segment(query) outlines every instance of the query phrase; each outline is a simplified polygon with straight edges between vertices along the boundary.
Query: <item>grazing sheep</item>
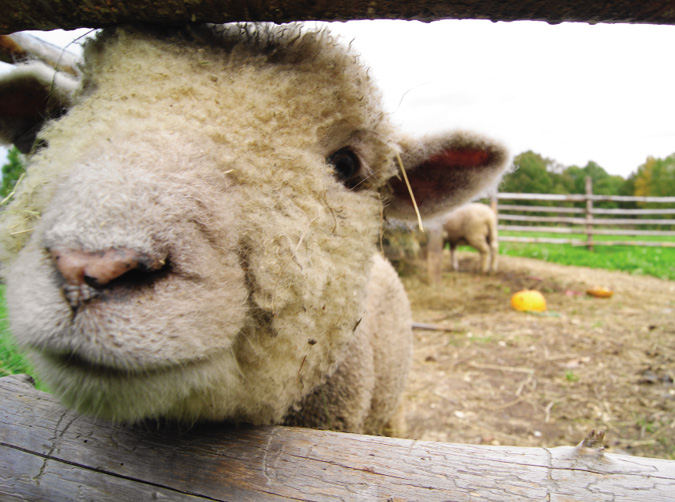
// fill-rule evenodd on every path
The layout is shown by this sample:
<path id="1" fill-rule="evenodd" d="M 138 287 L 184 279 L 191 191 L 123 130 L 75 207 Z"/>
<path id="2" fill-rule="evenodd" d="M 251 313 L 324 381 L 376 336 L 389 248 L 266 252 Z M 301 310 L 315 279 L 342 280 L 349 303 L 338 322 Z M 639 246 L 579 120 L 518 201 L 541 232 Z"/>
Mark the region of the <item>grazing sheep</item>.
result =
<path id="1" fill-rule="evenodd" d="M 482 272 L 497 271 L 498 243 L 496 216 L 490 207 L 479 203 L 471 203 L 454 210 L 443 217 L 442 224 L 444 242 L 450 245 L 451 259 L 453 270 L 458 270 L 458 260 L 455 252 L 458 245 L 470 245 L 480 252 Z"/>
<path id="2" fill-rule="evenodd" d="M 422 214 L 438 214 L 496 183 L 507 157 L 503 148 L 473 134 L 455 133 L 416 141 L 398 136 L 381 110 L 379 94 L 358 60 L 325 31 L 305 33 L 301 26 L 229 25 L 177 28 L 121 27 L 105 30 L 86 46 L 82 86 L 64 99 L 69 111 L 56 120 L 49 120 L 38 133 L 25 178 L 2 218 L 0 245 L 12 331 L 31 356 L 42 379 L 67 404 L 82 412 L 124 422 L 159 417 L 182 420 L 233 420 L 263 424 L 282 423 L 370 433 L 383 431 L 395 421 L 411 354 L 411 315 L 405 292 L 391 266 L 376 252 L 384 212 L 407 220 L 415 217 L 406 184 L 398 176 L 397 156 L 402 157 Z M 53 91 L 45 101 L 43 79 L 16 87 L 11 75 L 0 82 L 0 118 L 5 142 L 25 136 L 24 131 L 8 131 L 6 116 L 21 113 L 33 132 L 44 115 L 44 103 L 64 96 Z M 3 105 L 20 100 L 26 104 L 21 110 Z"/>

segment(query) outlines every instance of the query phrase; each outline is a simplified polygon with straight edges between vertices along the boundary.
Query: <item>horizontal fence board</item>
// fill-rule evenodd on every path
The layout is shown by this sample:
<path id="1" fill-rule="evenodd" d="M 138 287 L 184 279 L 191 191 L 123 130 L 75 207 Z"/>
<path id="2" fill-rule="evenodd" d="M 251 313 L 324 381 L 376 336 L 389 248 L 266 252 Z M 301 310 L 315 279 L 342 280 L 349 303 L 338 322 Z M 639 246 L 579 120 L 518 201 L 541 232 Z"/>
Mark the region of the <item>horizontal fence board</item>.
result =
<path id="1" fill-rule="evenodd" d="M 675 214 L 675 208 L 668 208 L 656 209 L 652 208 L 644 209 L 631 209 L 597 208 L 593 207 L 593 214 L 600 214 L 633 215 L 664 215 Z"/>
<path id="2" fill-rule="evenodd" d="M 588 246 L 589 242 L 585 240 L 540 237 L 500 236 L 499 240 L 503 242 L 537 243 L 556 244 L 569 244 L 575 246 Z M 589 243 L 594 246 L 633 246 L 656 247 L 675 247 L 675 242 L 671 242 L 663 241 L 659 242 L 651 241 L 598 241 L 594 240 Z"/>
<path id="3" fill-rule="evenodd" d="M 304 501 L 310 502 L 353 501 L 367 502 L 402 501 L 439 502 L 565 500 L 584 502 L 611 500 L 618 502 L 654 502 L 671 500 L 675 489 L 675 461 L 604 453 L 591 446 L 539 448 L 450 444 L 275 426 L 258 427 L 200 423 L 182 430 L 170 425 L 122 426 L 83 416 L 62 408 L 54 397 L 37 390 L 23 377 L 13 376 L 0 379 L 0 500 L 40 500 L 64 502 L 87 500 L 113 500 L 120 502 L 144 500 L 257 502 Z"/>
<path id="4" fill-rule="evenodd" d="M 500 204 L 497 211 L 512 211 L 533 212 L 556 213 L 568 213 L 583 214 L 587 211 L 583 208 L 569 207 L 545 206 L 535 206 L 508 204 Z M 664 215 L 675 214 L 675 208 L 659 209 L 617 209 L 595 208 L 592 209 L 593 214 L 626 215 Z"/>
<path id="5" fill-rule="evenodd" d="M 571 239 L 556 238 L 546 237 L 530 237 L 508 236 L 500 236 L 499 239 L 502 242 L 510 242 L 533 243 L 558 244 L 585 245 L 589 244 L 585 240 Z"/>
<path id="6" fill-rule="evenodd" d="M 505 214 L 499 213 L 499 220 L 534 222 L 562 223 L 573 224 L 585 224 L 586 222 L 585 218 L 567 217 L 555 217 L 539 216 L 517 215 Z"/>
<path id="7" fill-rule="evenodd" d="M 492 21 L 514 21 L 519 20 L 544 21 L 554 24 L 563 22 L 675 24 L 675 13 L 670 0 L 624 0 L 612 2 L 605 0 L 568 0 L 564 2 L 545 0 L 521 0 L 517 2 L 500 0 L 478 1 L 452 0 L 434 1 L 430 0 L 371 2 L 344 0 L 338 2 L 277 0 L 272 2 L 249 0 L 214 0 L 202 1 L 170 0 L 155 1 L 149 0 L 3 0 L 0 4 L 0 33 L 10 33 L 23 30 L 71 29 L 81 27 L 98 28 L 115 24 L 142 23 L 177 25 L 198 22 L 220 23 L 249 21 L 282 23 L 305 20 L 316 21 L 344 21 L 358 19 L 398 19 L 428 21 L 450 18 L 457 19 L 488 19 Z"/>
<path id="8" fill-rule="evenodd" d="M 499 220 L 521 221 L 540 222 L 567 223 L 581 225 L 647 225 L 675 225 L 675 219 L 623 219 L 619 218 L 613 219 L 606 219 L 594 218 L 589 220 L 584 218 L 545 216 L 532 216 L 504 214 L 499 214 Z"/>
<path id="9" fill-rule="evenodd" d="M 593 246 L 637 246 L 650 247 L 675 248 L 675 242 L 661 241 L 599 241 L 593 240 L 592 243 Z M 587 245 L 588 243 L 584 244 Z"/>
<path id="10" fill-rule="evenodd" d="M 536 212 L 561 213 L 585 213 L 585 209 L 582 208 L 568 207 L 540 206 L 534 206 L 510 204 L 498 204 L 498 211 L 513 211 Z"/>
<path id="11" fill-rule="evenodd" d="M 675 203 L 675 197 L 652 197 L 630 196 L 602 195 L 590 194 L 592 195 L 576 194 L 548 194 L 526 193 L 520 193 L 500 192 L 497 197 L 501 200 L 540 200 L 557 201 L 580 202 L 585 202 L 586 200 L 599 201 L 632 202 L 646 202 L 670 204 Z"/>
<path id="12" fill-rule="evenodd" d="M 531 226 L 507 225 L 499 225 L 498 229 L 501 231 L 508 231 L 548 233 L 575 234 L 587 234 L 586 228 L 561 227 Z M 675 231 L 639 230 L 602 229 L 593 229 L 592 235 L 610 235 L 641 236 L 675 236 Z"/>
<path id="13" fill-rule="evenodd" d="M 551 194 L 529 193 L 517 193 L 501 192 L 497 195 L 499 200 L 537 200 L 556 201 L 579 202 L 586 202 L 586 196 L 582 194 Z"/>
<path id="14" fill-rule="evenodd" d="M 585 229 L 566 227 L 535 226 L 508 225 L 498 225 L 498 231 L 514 231 L 518 232 L 541 233 L 575 234 L 586 234 Z M 506 236 L 500 236 L 500 240 L 505 240 Z"/>
<path id="15" fill-rule="evenodd" d="M 600 195 L 594 194 L 590 196 L 591 200 L 596 201 L 630 202 L 643 202 L 656 203 L 671 204 L 675 203 L 675 197 L 639 196 L 628 196 L 606 195 Z"/>

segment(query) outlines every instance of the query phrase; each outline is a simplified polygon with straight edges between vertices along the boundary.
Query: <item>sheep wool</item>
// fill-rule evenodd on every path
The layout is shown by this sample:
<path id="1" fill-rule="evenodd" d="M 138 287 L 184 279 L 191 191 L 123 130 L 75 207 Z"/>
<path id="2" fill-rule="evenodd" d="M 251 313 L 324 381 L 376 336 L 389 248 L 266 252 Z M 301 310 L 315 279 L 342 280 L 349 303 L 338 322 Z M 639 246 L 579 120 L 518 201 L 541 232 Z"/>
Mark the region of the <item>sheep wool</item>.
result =
<path id="1" fill-rule="evenodd" d="M 400 426 L 400 402 L 411 355 L 411 315 L 405 293 L 392 267 L 376 252 L 381 224 L 388 207 L 396 208 L 398 217 L 413 215 L 397 174 L 396 153 L 409 161 L 411 176 L 433 212 L 446 210 L 496 181 L 507 159 L 502 147 L 477 136 L 461 132 L 417 141 L 398 136 L 382 109 L 379 93 L 357 58 L 326 31 L 306 32 L 301 25 L 275 26 L 258 24 L 172 28 L 118 27 L 105 30 L 85 46 L 82 83 L 48 95 L 62 103 L 63 112 L 44 122 L 45 110 L 14 121 L 0 105 L 0 141 L 9 142 L 34 134 L 26 177 L 0 221 L 0 250 L 12 333 L 30 355 L 42 379 L 68 405 L 81 412 L 123 422 L 162 417 L 187 421 L 230 420 L 261 424 L 282 423 L 376 433 Z M 23 92 L 31 99 L 30 85 L 17 88 L 11 75 L 0 80 L 0 99 Z M 18 130 L 17 124 L 32 124 L 30 131 Z"/>

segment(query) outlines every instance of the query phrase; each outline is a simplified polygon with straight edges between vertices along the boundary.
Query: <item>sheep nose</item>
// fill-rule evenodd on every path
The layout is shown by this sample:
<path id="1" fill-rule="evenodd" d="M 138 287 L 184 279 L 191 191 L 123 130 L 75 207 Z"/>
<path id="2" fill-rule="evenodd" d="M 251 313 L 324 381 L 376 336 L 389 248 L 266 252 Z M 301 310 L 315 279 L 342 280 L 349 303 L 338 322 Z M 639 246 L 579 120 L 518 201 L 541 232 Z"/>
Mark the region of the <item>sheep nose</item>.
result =
<path id="1" fill-rule="evenodd" d="M 100 288 L 134 270 L 150 271 L 159 269 L 165 264 L 163 260 L 152 259 L 145 254 L 131 249 L 123 248 L 115 248 L 97 252 L 91 252 L 79 250 L 50 250 L 53 260 L 57 269 L 69 286 L 82 286 L 87 285 L 94 288 Z"/>

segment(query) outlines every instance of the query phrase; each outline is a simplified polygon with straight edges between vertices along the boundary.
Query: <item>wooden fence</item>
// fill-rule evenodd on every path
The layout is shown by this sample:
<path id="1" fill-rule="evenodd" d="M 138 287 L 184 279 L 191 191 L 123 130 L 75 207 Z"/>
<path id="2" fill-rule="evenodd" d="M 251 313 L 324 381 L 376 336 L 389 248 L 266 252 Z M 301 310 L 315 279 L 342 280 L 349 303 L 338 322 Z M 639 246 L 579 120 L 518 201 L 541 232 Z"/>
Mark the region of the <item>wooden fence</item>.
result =
<path id="1" fill-rule="evenodd" d="M 493 199 L 492 204 L 497 211 L 500 231 L 566 234 L 585 234 L 587 239 L 539 237 L 521 237 L 500 235 L 500 241 L 582 245 L 592 249 L 594 245 L 621 245 L 667 247 L 675 247 L 675 242 L 634 240 L 594 240 L 594 236 L 600 235 L 621 236 L 654 236 L 673 237 L 675 233 L 672 228 L 675 224 L 675 219 L 656 218 L 648 219 L 641 216 L 660 215 L 675 215 L 675 197 L 653 197 L 598 195 L 593 194 L 591 180 L 586 178 L 586 194 L 570 194 L 566 195 L 550 194 L 500 193 Z M 594 207 L 594 203 L 600 201 L 651 203 L 672 206 L 670 207 L 637 209 L 605 208 Z M 520 205 L 511 203 L 503 204 L 504 200 L 539 201 L 552 201 L 560 203 L 584 203 L 586 207 Z M 646 225 L 670 226 L 672 230 L 637 229 L 634 227 Z M 512 212 L 540 213 L 535 215 L 512 214 Z M 545 216 L 541 213 L 554 213 L 558 216 Z"/>
<path id="2" fill-rule="evenodd" d="M 675 461 L 621 455 L 602 452 L 603 434 L 592 433 L 576 447 L 538 448 L 449 444 L 274 426 L 261 427 L 203 424 L 181 430 L 171 426 L 122 426 L 82 416 L 62 408 L 53 396 L 36 390 L 25 377 L 0 377 L 0 500 L 72 502 L 88 500 L 126 502 L 153 500 L 196 502 L 268 502 L 297 501 L 316 502 L 346 501 L 363 502 L 528 501 L 532 500 L 641 502 L 672 501 L 675 494 Z"/>

